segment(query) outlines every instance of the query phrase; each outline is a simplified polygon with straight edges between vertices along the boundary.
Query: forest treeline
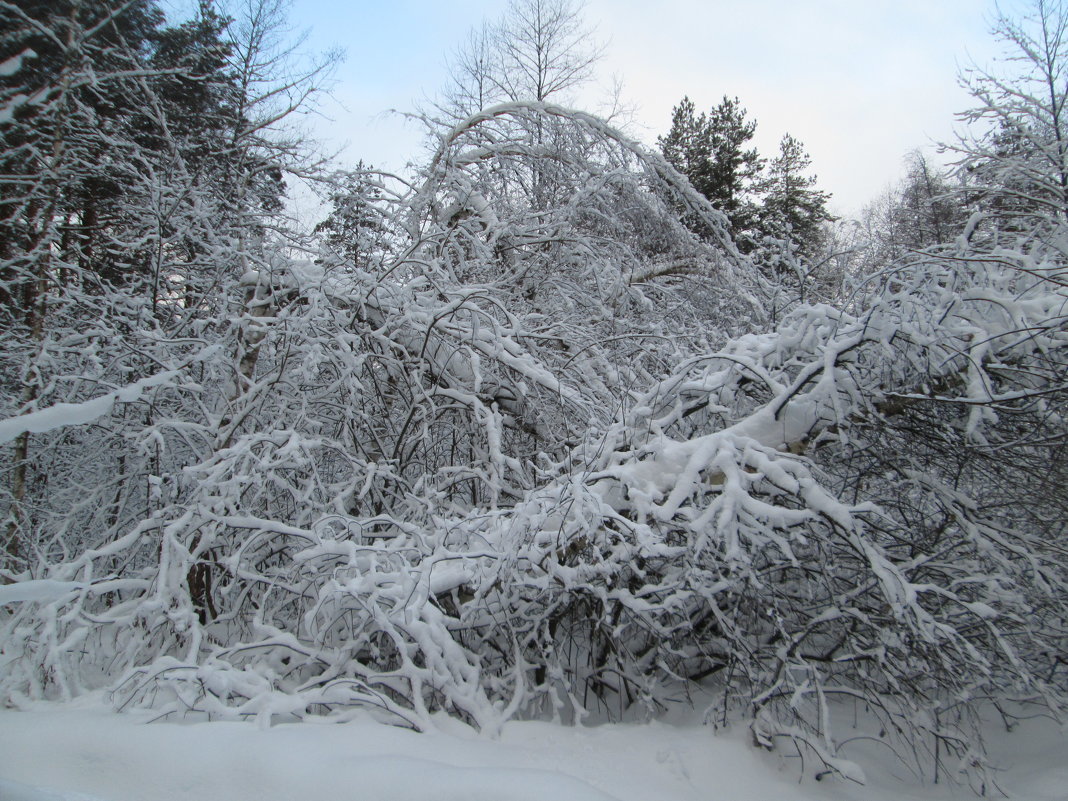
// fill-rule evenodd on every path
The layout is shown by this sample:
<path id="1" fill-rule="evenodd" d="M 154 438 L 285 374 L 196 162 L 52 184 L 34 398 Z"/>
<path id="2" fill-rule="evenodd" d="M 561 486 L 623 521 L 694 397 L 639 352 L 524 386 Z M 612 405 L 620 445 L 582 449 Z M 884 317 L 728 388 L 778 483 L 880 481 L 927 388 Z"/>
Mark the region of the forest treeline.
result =
<path id="1" fill-rule="evenodd" d="M 904 181 L 855 221 L 832 220 L 801 143 L 788 134 L 770 162 L 749 147 L 753 124 L 736 98 L 703 112 L 684 99 L 655 148 L 568 104 L 599 54 L 571 0 L 515 0 L 502 20 L 479 27 L 455 53 L 440 97 L 417 115 L 426 127 L 427 157 L 403 175 L 329 164 L 292 122 L 316 97 L 329 63 L 297 59 L 279 0 L 249 0 L 230 16 L 203 0 L 187 21 L 168 22 L 155 0 L 21 0 L 0 5 L 0 696 L 10 705 L 106 690 L 116 707 L 261 720 L 368 715 L 423 731 L 443 712 L 489 733 L 516 716 L 578 721 L 653 715 L 673 704 L 712 697 L 709 722 L 748 721 L 758 745 L 796 744 L 821 773 L 862 779 L 834 723 L 839 713 L 925 776 L 961 778 L 983 793 L 996 787 L 983 755 L 979 716 L 995 708 L 1009 725 L 1033 713 L 1059 715 L 1068 691 L 1068 452 L 1065 447 L 1068 388 L 1068 6 L 1036 0 L 1021 17 L 999 16 L 995 32 L 1013 58 L 963 75 L 975 101 L 951 171 L 913 157 Z M 328 212 L 310 231 L 287 215 L 286 188 L 298 179 L 319 187 Z"/>

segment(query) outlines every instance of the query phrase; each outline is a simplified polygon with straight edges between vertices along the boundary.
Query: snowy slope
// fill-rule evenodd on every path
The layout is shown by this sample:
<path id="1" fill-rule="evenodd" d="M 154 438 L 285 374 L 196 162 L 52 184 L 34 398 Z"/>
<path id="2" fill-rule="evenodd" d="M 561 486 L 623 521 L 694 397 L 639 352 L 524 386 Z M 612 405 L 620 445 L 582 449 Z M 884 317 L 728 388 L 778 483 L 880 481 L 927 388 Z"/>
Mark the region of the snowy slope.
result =
<path id="1" fill-rule="evenodd" d="M 910 801 L 974 797 L 967 788 L 918 783 L 892 764 L 867 763 L 868 787 L 803 778 L 799 759 L 762 753 L 748 746 L 744 728 L 717 733 L 706 727 L 626 724 L 571 729 L 547 723 L 510 723 L 499 740 L 484 739 L 462 731 L 419 734 L 370 722 L 278 725 L 266 730 L 240 723 L 140 724 L 134 716 L 115 714 L 85 702 L 75 707 L 39 707 L 30 712 L 0 710 L 0 801 L 262 801 L 333 798 L 355 801 L 652 801 L 823 799 L 834 801 Z M 1004 766 L 1002 788 L 1013 798 L 1035 801 L 1068 800 L 1068 737 L 1047 722 L 1034 722 L 1023 731 L 994 744 Z"/>

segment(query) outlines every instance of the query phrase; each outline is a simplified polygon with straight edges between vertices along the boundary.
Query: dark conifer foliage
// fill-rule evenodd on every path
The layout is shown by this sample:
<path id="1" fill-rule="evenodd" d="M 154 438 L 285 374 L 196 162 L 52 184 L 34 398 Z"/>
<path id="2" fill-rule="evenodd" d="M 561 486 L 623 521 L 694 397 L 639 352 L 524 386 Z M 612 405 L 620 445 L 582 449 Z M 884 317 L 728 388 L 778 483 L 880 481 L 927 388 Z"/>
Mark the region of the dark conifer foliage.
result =
<path id="1" fill-rule="evenodd" d="M 766 176 L 761 183 L 762 204 L 759 227 L 766 234 L 796 241 L 800 255 L 810 258 L 820 254 L 826 237 L 825 224 L 834 220 L 826 207 L 831 195 L 816 188 L 816 177 L 809 173 L 811 161 L 802 144 L 787 133 L 780 142 L 780 153 L 768 164 Z"/>
<path id="2" fill-rule="evenodd" d="M 739 237 L 752 233 L 758 216 L 757 199 L 764 162 L 755 148 L 749 146 L 756 130 L 756 122 L 749 119 L 738 98 L 725 98 L 708 113 L 697 114 L 694 104 L 687 97 L 673 110 L 672 125 L 667 135 L 660 138 L 659 145 L 667 160 L 690 180 L 691 184 L 730 220 L 732 232 Z"/>

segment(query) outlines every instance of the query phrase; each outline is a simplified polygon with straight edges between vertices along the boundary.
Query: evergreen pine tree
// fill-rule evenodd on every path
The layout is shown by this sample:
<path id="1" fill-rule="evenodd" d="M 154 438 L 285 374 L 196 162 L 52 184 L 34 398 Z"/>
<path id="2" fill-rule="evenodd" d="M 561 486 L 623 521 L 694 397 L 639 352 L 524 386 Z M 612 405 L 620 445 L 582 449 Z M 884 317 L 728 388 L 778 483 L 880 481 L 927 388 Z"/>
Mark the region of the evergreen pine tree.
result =
<path id="1" fill-rule="evenodd" d="M 690 180 L 691 184 L 728 218 L 732 231 L 744 247 L 744 236 L 751 233 L 757 220 L 756 190 L 759 186 L 763 163 L 756 149 L 747 146 L 755 134 L 756 122 L 747 118 L 747 112 L 737 99 L 724 96 L 722 102 L 708 113 L 696 114 L 694 104 L 686 97 L 673 111 L 672 126 L 668 134 L 657 141 L 666 159 Z"/>
<path id="2" fill-rule="evenodd" d="M 789 134 L 781 139 L 779 155 L 769 163 L 767 176 L 762 187 L 764 195 L 760 227 L 765 234 L 791 240 L 797 244 L 799 255 L 812 256 L 818 251 L 825 238 L 823 224 L 834 219 L 825 206 L 831 195 L 816 188 L 816 176 L 807 174 L 811 161 L 802 144 Z"/>

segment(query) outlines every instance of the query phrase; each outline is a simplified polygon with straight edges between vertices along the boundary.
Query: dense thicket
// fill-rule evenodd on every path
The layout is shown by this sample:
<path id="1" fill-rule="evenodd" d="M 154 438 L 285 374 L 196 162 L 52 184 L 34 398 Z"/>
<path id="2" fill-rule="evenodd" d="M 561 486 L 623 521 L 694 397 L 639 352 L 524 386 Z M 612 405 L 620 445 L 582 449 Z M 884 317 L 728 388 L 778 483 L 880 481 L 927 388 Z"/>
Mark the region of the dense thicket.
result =
<path id="1" fill-rule="evenodd" d="M 18 152 L 0 179 L 3 233 L 0 282 L 4 548 L 0 570 L 0 688 L 8 704 L 108 688 L 116 703 L 224 717 L 366 714 L 423 730 L 443 711 L 490 732 L 512 716 L 613 717 L 658 710 L 698 690 L 715 695 L 710 720 L 750 719 L 758 744 L 791 738 L 827 769 L 860 778 L 836 743 L 835 714 L 849 704 L 859 726 L 911 764 L 982 777 L 984 760 L 974 727 L 983 704 L 1033 704 L 1057 712 L 1067 691 L 1064 411 L 1068 390 L 1065 225 L 1050 164 L 1065 87 L 1016 107 L 984 82 L 977 116 L 998 116 L 997 133 L 964 143 L 967 160 L 966 224 L 950 214 L 901 251 L 876 250 L 835 305 L 800 303 L 735 247 L 728 219 L 664 159 L 595 117 L 522 95 L 429 119 L 432 155 L 404 180 L 360 169 L 334 176 L 331 214 L 310 240 L 287 229 L 280 209 L 285 170 L 308 170 L 297 144 L 276 126 L 303 99 L 306 83 L 271 83 L 273 5 L 235 24 L 203 5 L 196 20 L 168 29 L 151 3 L 48 4 L 3 9 L 3 152 Z M 1001 135 L 1016 126 L 1029 133 L 1006 152 Z M 1031 43 L 1029 22 L 1018 23 L 1009 39 Z M 1061 11 L 1039 4 L 1039 30 Z"/>

